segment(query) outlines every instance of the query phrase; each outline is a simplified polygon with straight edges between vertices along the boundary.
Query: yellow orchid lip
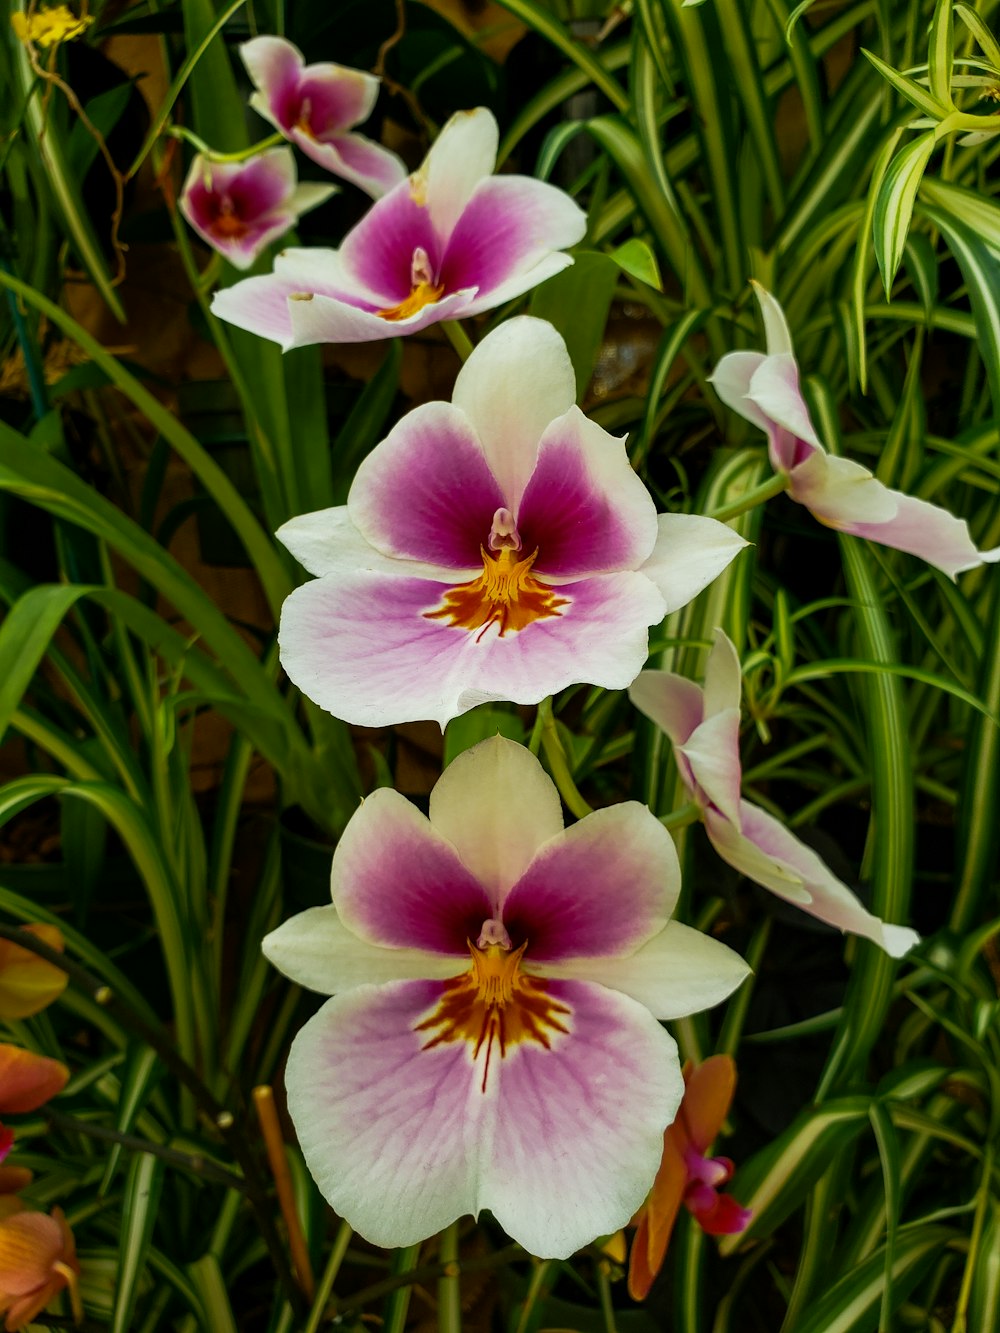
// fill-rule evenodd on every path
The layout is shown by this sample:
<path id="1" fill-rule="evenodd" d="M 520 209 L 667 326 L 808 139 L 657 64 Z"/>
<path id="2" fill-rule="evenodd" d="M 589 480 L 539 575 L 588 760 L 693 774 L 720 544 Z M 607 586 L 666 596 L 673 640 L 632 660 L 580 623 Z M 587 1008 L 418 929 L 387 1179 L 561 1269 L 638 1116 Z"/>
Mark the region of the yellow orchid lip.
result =
<path id="1" fill-rule="evenodd" d="M 430 1049 L 449 1042 L 465 1040 L 472 1046 L 475 1060 L 485 1046 L 486 1053 L 480 1090 L 485 1094 L 494 1045 L 503 1059 L 511 1047 L 523 1042 L 534 1042 L 549 1050 L 553 1033 L 569 1033 L 564 1019 L 572 1011 L 549 995 L 544 981 L 525 975 L 520 966 L 527 944 L 523 943 L 516 950 L 501 942 L 473 943 L 468 941 L 473 963 L 468 971 L 444 983 L 444 994 L 433 1014 L 417 1025 L 416 1030 L 432 1033 L 422 1049 Z"/>
<path id="2" fill-rule="evenodd" d="M 424 613 L 427 619 L 442 619 L 454 626 L 483 634 L 490 625 L 497 624 L 501 638 L 509 631 L 518 632 L 538 620 L 560 615 L 559 608 L 568 604 L 568 599 L 558 597 L 552 588 L 530 573 L 539 551 L 519 560 L 515 551 L 507 546 L 494 555 L 481 546 L 483 573 L 476 578 L 446 591 L 440 608 Z"/>

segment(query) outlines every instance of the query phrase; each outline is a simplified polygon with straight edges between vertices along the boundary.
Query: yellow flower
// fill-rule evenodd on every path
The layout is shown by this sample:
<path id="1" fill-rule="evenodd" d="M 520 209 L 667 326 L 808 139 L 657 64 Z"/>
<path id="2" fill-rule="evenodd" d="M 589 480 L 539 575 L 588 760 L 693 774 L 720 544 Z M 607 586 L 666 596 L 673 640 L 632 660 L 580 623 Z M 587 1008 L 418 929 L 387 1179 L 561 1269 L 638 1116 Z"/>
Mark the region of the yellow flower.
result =
<path id="1" fill-rule="evenodd" d="M 82 1316 L 78 1283 L 79 1268 L 72 1234 L 60 1209 L 55 1208 L 50 1216 L 23 1208 L 19 1200 L 12 1200 L 13 1207 L 7 1215 L 0 1217 L 0 1315 L 6 1315 L 4 1329 L 9 1333 L 15 1333 L 33 1320 L 59 1292 L 68 1286 L 75 1317 Z"/>
<path id="2" fill-rule="evenodd" d="M 62 42 L 79 38 L 94 21 L 93 16 L 85 15 L 76 17 L 66 4 L 53 7 L 43 7 L 29 14 L 18 10 L 11 14 L 11 24 L 18 39 L 23 43 L 31 42 L 43 47 L 52 47 Z"/>

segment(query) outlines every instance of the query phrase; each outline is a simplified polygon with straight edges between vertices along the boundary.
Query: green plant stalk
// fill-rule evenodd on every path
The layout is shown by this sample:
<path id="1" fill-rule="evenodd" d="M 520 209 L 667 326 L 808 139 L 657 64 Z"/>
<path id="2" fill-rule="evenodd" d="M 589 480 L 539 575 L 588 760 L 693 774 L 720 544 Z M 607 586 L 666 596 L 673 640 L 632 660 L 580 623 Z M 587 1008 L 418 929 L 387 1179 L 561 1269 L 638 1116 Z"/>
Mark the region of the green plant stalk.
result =
<path id="1" fill-rule="evenodd" d="M 407 1319 L 412 1291 L 412 1285 L 406 1285 L 391 1293 L 387 1300 L 382 1333 L 405 1333 Z M 418 1243 L 397 1250 L 393 1257 L 393 1275 L 403 1275 L 416 1268 L 422 1246 Z"/>
<path id="2" fill-rule="evenodd" d="M 336 1236 L 325 1268 L 316 1292 L 303 1333 L 316 1333 L 323 1320 L 330 1297 L 354 1231 L 347 1223 L 342 1221 Z"/>
<path id="3" fill-rule="evenodd" d="M 459 1222 L 455 1220 L 441 1232 L 439 1240 L 439 1253 L 442 1271 L 437 1284 L 438 1309 L 437 1320 L 439 1333 L 461 1333 L 462 1325 L 461 1290 L 459 1256 Z"/>
<path id="4" fill-rule="evenodd" d="M 592 813 L 592 808 L 578 791 L 569 768 L 565 751 L 558 732 L 552 708 L 552 701 L 550 696 L 539 705 L 538 716 L 542 719 L 541 742 L 552 776 L 566 806 L 578 819 Z"/>
<path id="5" fill-rule="evenodd" d="M 441 326 L 448 339 L 463 364 L 468 359 L 475 347 L 461 323 L 457 319 L 441 321 Z"/>
<path id="6" fill-rule="evenodd" d="M 750 489 L 740 498 L 709 512 L 706 516 L 721 522 L 727 522 L 748 512 L 787 490 L 789 482 L 787 475 L 782 473 L 776 473 L 764 482 Z"/>

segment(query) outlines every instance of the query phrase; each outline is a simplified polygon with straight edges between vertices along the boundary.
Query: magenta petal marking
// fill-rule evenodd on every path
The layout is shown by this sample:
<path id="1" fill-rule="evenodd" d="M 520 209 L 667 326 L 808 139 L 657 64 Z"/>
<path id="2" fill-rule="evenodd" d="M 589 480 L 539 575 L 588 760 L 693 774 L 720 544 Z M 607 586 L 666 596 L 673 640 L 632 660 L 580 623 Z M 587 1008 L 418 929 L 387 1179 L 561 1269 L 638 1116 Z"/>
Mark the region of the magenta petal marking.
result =
<path id="1" fill-rule="evenodd" d="M 500 488 L 486 461 L 481 447 L 464 414 L 448 403 L 434 402 L 418 407 L 405 416 L 382 443 L 361 463 L 347 500 L 351 519 L 364 537 L 385 554 L 466 570 L 481 567 L 481 550 L 487 543 L 496 511 L 504 505 Z"/>
<path id="2" fill-rule="evenodd" d="M 370 114 L 377 92 L 377 82 L 370 74 L 332 63 L 320 63 L 307 66 L 302 71 L 297 90 L 299 101 L 298 111 L 313 137 L 320 140 L 337 136 L 364 119 Z"/>
<path id="3" fill-rule="evenodd" d="M 327 170 L 356 185 L 376 198 L 382 196 L 406 179 L 406 169 L 400 159 L 389 150 L 359 134 L 343 134 L 321 142 L 293 129 L 289 137 L 309 157 Z"/>
<path id="4" fill-rule="evenodd" d="M 538 550 L 537 572 L 565 577 L 639 567 L 650 555 L 657 536 L 656 510 L 647 490 L 630 466 L 622 443 L 586 419 L 576 407 L 546 427 L 539 446 L 536 465 L 523 493 L 517 513 L 518 528 L 525 551 Z"/>
<path id="5" fill-rule="evenodd" d="M 664 928 L 680 887 L 676 856 L 671 836 L 647 808 L 634 801 L 596 811 L 544 844 L 502 903 L 503 921 L 515 943 L 528 942 L 527 960 L 532 964 L 575 957 L 590 958 L 630 954 Z"/>
<path id="6" fill-rule="evenodd" d="M 415 1024 L 441 999 L 442 983 L 413 981 L 359 988 L 329 1000 L 298 1034 L 291 1048 L 285 1076 L 289 1109 L 306 1162 L 324 1197 L 367 1241 L 388 1248 L 417 1243 L 464 1213 L 477 1212 L 478 1158 L 488 1145 L 487 1118 L 493 1113 L 492 1099 L 478 1095 L 478 1075 L 465 1041 L 428 1048 Z"/>
<path id="7" fill-rule="evenodd" d="M 378 789 L 365 800 L 346 828 L 334 855 L 331 879 L 332 898 L 342 922 L 364 940 L 388 946 L 457 955 L 456 974 L 467 967 L 468 941 L 477 939 L 483 922 L 495 911 L 482 886 L 463 865 L 453 847 L 410 802 L 391 789 Z"/>
<path id="8" fill-rule="evenodd" d="M 493 176 L 480 183 L 460 216 L 447 243 L 441 262 L 442 278 L 448 290 L 476 284 L 484 295 L 553 250 L 563 250 L 583 239 L 587 218 L 567 194 L 545 183 L 518 176 Z"/>
<path id="9" fill-rule="evenodd" d="M 416 201 L 408 181 L 404 181 L 376 202 L 345 238 L 339 252 L 346 268 L 370 294 L 378 308 L 391 307 L 411 296 L 413 253 L 419 248 L 425 250 L 435 275 L 439 267 L 438 246 L 427 209 Z M 448 291 L 454 292 L 460 284 L 449 284 Z M 392 329 L 387 326 L 386 336 L 392 336 Z"/>

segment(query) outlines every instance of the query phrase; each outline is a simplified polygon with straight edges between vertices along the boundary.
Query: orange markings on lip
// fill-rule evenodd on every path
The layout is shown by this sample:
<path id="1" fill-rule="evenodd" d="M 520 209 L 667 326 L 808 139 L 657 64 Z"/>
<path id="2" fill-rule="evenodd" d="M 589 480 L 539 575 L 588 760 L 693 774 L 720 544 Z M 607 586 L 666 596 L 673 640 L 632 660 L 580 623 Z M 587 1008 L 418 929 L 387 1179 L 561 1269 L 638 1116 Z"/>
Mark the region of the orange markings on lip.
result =
<path id="1" fill-rule="evenodd" d="M 231 201 L 226 198 L 221 201 L 219 213 L 212 222 L 211 229 L 219 237 L 227 239 L 238 238 L 246 234 L 248 226 L 239 215 Z"/>
<path id="2" fill-rule="evenodd" d="M 390 322 L 400 321 L 417 313 L 427 305 L 439 300 L 445 291 L 444 284 L 435 284 L 428 282 L 421 282 L 413 285 L 409 296 L 395 306 L 383 309 L 376 312 L 379 317 Z"/>
<path id="3" fill-rule="evenodd" d="M 444 994 L 432 1016 L 418 1024 L 415 1030 L 432 1033 L 423 1050 L 463 1039 L 472 1045 L 474 1060 L 485 1046 L 486 1054 L 480 1091 L 485 1092 L 494 1041 L 502 1059 L 510 1046 L 529 1041 L 550 1049 L 552 1032 L 568 1033 L 568 1029 L 558 1016 L 572 1012 L 547 994 L 545 982 L 520 973 L 520 962 L 526 946 L 511 950 L 500 944 L 488 944 L 482 949 L 469 941 L 472 965 L 468 972 L 444 982 Z"/>
<path id="4" fill-rule="evenodd" d="M 424 614 L 427 618 L 447 620 L 450 624 L 470 631 L 479 630 L 483 633 L 492 624 L 498 624 L 500 638 L 509 630 L 518 631 L 537 620 L 560 615 L 559 608 L 568 604 L 568 599 L 557 597 L 554 590 L 529 572 L 539 551 L 519 561 L 513 549 L 503 548 L 494 556 L 481 547 L 484 573 L 470 582 L 456 586 L 445 593 L 442 607 Z"/>

